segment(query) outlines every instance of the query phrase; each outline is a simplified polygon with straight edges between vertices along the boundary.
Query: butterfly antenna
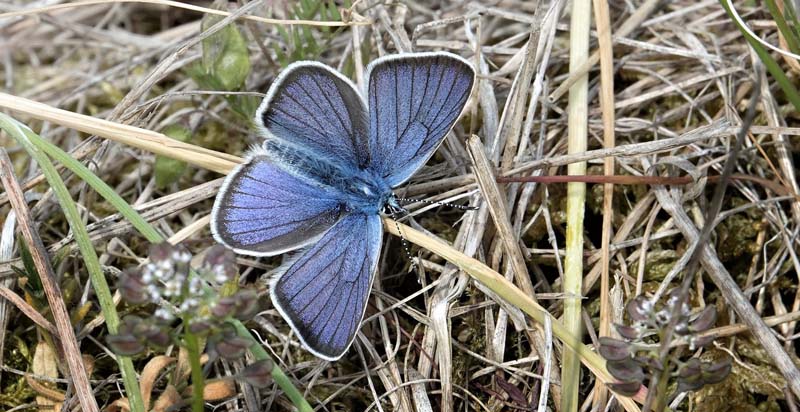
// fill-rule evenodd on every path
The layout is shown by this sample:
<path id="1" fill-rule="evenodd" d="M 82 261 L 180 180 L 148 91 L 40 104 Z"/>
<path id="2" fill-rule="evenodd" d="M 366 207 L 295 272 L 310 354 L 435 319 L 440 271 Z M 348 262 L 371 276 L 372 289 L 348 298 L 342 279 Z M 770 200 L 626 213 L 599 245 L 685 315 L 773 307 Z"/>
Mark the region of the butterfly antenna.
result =
<path id="1" fill-rule="evenodd" d="M 395 207 L 389 207 L 390 215 L 394 221 L 399 235 L 400 235 L 402 245 L 408 258 L 411 263 L 411 267 L 410 268 L 412 271 L 416 269 L 416 262 L 411 253 L 408 242 L 404 236 L 401 229 L 400 225 L 398 221 L 398 215 L 397 211 Z"/>
<path id="2" fill-rule="evenodd" d="M 430 201 L 422 199 L 405 198 L 401 198 L 397 197 L 396 200 L 407 203 L 411 203 L 418 202 L 431 205 L 446 206 L 451 207 L 462 210 L 478 210 L 478 207 L 462 205 L 455 204 L 451 203 L 434 201 Z"/>

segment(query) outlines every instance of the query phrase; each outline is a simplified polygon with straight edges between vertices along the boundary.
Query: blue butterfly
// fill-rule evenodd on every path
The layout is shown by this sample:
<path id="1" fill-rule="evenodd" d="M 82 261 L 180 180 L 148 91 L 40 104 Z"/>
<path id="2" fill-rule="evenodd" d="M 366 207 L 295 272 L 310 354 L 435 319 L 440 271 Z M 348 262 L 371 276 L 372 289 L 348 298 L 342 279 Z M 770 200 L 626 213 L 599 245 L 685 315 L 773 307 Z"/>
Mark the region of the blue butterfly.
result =
<path id="1" fill-rule="evenodd" d="M 382 239 L 381 213 L 400 208 L 391 190 L 406 181 L 430 158 L 457 120 L 471 93 L 476 73 L 469 62 L 453 54 L 439 52 L 402 54 L 384 57 L 372 62 L 367 69 L 367 93 L 361 94 L 350 80 L 326 65 L 305 61 L 291 64 L 275 80 L 257 111 L 255 120 L 265 139 L 262 145 L 250 151 L 245 162 L 228 175 L 216 198 L 211 217 L 211 230 L 215 239 L 238 253 L 255 256 L 270 256 L 305 248 L 280 268 L 278 275 L 273 278 L 270 293 L 273 304 L 295 332 L 306 349 L 322 359 L 337 360 L 348 350 L 361 323 L 377 265 Z"/>

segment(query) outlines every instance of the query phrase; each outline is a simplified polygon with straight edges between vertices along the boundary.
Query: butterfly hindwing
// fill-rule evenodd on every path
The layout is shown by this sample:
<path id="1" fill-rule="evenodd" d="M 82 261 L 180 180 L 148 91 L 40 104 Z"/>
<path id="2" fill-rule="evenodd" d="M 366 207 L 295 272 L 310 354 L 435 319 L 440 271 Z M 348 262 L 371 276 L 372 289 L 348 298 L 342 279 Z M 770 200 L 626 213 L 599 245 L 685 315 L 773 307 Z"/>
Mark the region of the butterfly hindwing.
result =
<path id="1" fill-rule="evenodd" d="M 371 153 L 370 167 L 386 180 L 392 188 L 407 180 L 413 173 L 427 161 L 456 122 L 471 92 L 475 75 L 474 70 L 468 62 L 450 53 L 416 53 L 408 55 L 401 54 L 376 60 L 369 66 L 367 79 L 370 124 L 369 142 Z"/>
<path id="2" fill-rule="evenodd" d="M 274 278 L 270 293 L 273 303 L 302 341 L 314 354 L 325 359 L 334 360 L 340 358 L 350 346 L 363 318 L 372 281 L 376 269 L 382 234 L 380 217 L 375 215 L 351 214 L 345 216 L 316 243 L 289 263 L 282 274 Z"/>
<path id="3" fill-rule="evenodd" d="M 301 247 L 311 242 L 335 224 L 342 214 L 342 205 L 313 181 L 293 173 L 277 164 L 267 154 L 255 152 L 245 162 L 229 175 L 216 198 L 211 217 L 211 230 L 217 240 L 240 253 L 257 256 L 274 255 Z"/>
<path id="4" fill-rule="evenodd" d="M 351 81 L 326 65 L 314 62 L 299 62 L 291 65 L 274 81 L 256 114 L 256 122 L 272 137 L 291 144 L 350 169 L 366 165 L 369 160 L 368 141 L 368 119 L 364 101 Z"/>

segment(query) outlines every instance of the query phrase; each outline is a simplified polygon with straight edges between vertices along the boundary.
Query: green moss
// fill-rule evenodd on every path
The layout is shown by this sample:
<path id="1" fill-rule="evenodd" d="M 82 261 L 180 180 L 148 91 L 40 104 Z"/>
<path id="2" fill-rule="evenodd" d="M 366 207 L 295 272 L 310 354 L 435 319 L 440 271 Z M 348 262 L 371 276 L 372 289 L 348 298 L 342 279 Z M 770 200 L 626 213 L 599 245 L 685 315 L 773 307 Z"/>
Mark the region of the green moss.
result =
<path id="1" fill-rule="evenodd" d="M 674 250 L 651 250 L 647 255 L 645 265 L 644 279 L 647 281 L 662 281 L 673 268 L 675 264 L 680 257 L 680 254 Z"/>
<path id="2" fill-rule="evenodd" d="M 759 252 L 756 240 L 758 233 L 764 229 L 764 223 L 760 216 L 753 216 L 756 214 L 746 213 L 739 213 L 728 217 L 718 225 L 717 230 L 719 237 L 717 248 L 718 255 L 723 262 L 729 262 L 742 257 L 748 258 Z M 734 202 L 734 206 L 744 201 L 739 200 Z"/>

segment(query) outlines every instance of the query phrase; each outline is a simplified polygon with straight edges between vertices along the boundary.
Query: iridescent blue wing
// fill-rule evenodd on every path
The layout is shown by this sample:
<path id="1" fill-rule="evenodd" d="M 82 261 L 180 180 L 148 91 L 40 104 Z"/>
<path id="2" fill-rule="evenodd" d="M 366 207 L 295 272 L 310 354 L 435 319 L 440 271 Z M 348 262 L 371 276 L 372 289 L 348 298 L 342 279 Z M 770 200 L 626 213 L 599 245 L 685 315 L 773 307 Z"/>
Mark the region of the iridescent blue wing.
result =
<path id="1" fill-rule="evenodd" d="M 373 62 L 367 69 L 370 128 L 369 143 L 371 154 L 370 168 L 386 179 L 390 186 L 395 187 L 405 181 L 428 160 L 457 120 L 471 92 L 475 75 L 473 68 L 466 60 L 449 53 L 415 53 L 384 57 Z"/>
<path id="2" fill-rule="evenodd" d="M 238 166 L 226 179 L 216 198 L 211 215 L 211 231 L 216 240 L 240 253 L 257 256 L 274 255 L 298 248 L 311 243 L 338 221 L 343 211 L 341 204 L 331 196 L 330 191 L 313 180 L 293 172 L 272 160 L 263 149 L 250 153 L 245 164 Z"/>
<path id="3" fill-rule="evenodd" d="M 290 325 L 306 348 L 316 356 L 329 360 L 335 360 L 341 357 L 350 346 L 363 318 L 372 281 L 376 269 L 382 234 L 380 217 L 376 215 L 351 214 L 345 216 L 316 243 L 291 262 L 282 274 L 274 278 L 270 294 L 274 305 Z"/>
<path id="4" fill-rule="evenodd" d="M 256 113 L 256 122 L 266 133 L 268 138 L 272 137 L 314 153 L 321 158 L 328 159 L 341 167 L 353 170 L 357 167 L 363 168 L 369 161 L 368 140 L 368 123 L 365 102 L 351 81 L 326 65 L 314 62 L 297 62 L 287 67 L 273 83 Z"/>

